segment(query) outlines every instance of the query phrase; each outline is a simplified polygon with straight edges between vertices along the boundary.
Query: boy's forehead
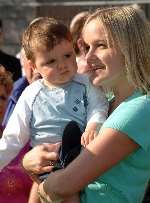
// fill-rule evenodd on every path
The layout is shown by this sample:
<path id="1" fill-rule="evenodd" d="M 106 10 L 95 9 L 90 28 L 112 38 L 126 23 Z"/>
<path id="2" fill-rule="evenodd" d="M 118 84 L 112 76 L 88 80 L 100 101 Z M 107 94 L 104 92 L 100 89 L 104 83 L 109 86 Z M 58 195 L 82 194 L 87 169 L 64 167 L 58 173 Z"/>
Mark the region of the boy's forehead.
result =
<path id="1" fill-rule="evenodd" d="M 68 52 L 74 51 L 73 50 L 73 46 L 72 42 L 66 40 L 62 40 L 62 41 L 54 46 L 53 49 L 51 49 L 49 53 L 53 54 L 57 54 L 59 52 L 61 54 Z"/>
<path id="2" fill-rule="evenodd" d="M 61 45 L 64 43 L 67 44 L 72 44 L 72 40 L 63 38 L 55 38 L 52 40 L 48 39 L 46 40 L 42 39 L 36 40 L 36 44 L 35 42 L 33 46 L 35 47 L 35 49 L 50 50 L 54 49 L 56 46 Z"/>
<path id="3" fill-rule="evenodd" d="M 43 55 L 54 54 L 56 51 L 62 53 L 62 52 L 71 51 L 73 50 L 73 45 L 71 41 L 66 40 L 62 40 L 58 43 L 57 43 L 52 47 L 45 46 L 37 47 L 36 51 L 35 52 L 35 56 L 39 55 L 37 56 Z"/>

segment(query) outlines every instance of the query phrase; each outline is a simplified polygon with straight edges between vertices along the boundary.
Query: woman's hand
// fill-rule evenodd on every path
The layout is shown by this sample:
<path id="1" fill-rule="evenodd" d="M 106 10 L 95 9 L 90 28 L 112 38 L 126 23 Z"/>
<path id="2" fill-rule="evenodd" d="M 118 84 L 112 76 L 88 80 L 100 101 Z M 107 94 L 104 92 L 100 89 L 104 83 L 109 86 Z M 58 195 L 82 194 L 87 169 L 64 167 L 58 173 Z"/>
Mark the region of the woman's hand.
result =
<path id="1" fill-rule="evenodd" d="M 27 153 L 25 155 L 22 161 L 22 164 L 24 168 L 27 172 L 33 179 L 37 181 L 36 175 L 47 172 L 49 172 L 51 171 L 53 167 L 51 163 L 54 161 L 55 162 L 58 158 L 58 152 L 60 145 L 60 143 L 53 144 L 43 143 L 45 144 L 39 145 L 35 147 Z"/>
<path id="2" fill-rule="evenodd" d="M 62 198 L 59 197 L 54 194 L 49 195 L 45 192 L 44 187 L 45 181 L 41 182 L 43 183 L 40 183 L 38 190 L 38 194 L 40 198 L 40 201 L 43 203 L 61 203 L 62 202 Z"/>

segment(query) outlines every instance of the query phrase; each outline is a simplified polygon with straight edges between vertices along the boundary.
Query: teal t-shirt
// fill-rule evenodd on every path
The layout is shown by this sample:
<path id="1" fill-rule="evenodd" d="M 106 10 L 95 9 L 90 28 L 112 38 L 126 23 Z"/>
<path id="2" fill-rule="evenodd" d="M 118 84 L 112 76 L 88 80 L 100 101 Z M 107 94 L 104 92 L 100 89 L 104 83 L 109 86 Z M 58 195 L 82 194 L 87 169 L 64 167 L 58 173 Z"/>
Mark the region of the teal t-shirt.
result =
<path id="1" fill-rule="evenodd" d="M 110 128 L 115 129 L 124 133 L 132 139 L 139 144 L 139 148 L 125 159 L 108 171 L 98 178 L 93 182 L 86 187 L 81 196 L 81 202 L 84 203 L 141 203 L 142 201 L 147 184 L 150 177 L 150 96 L 144 95 L 143 96 L 140 92 L 136 92 L 120 104 L 108 118 L 104 123 L 101 129 L 101 133 L 105 128 Z"/>

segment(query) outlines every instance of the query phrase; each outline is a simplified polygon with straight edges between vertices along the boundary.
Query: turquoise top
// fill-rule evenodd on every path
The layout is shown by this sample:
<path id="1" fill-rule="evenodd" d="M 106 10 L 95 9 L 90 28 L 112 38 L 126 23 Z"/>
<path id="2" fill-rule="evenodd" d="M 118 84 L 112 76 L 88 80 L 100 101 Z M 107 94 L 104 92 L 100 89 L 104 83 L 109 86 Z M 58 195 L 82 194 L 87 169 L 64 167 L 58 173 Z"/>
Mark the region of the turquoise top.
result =
<path id="1" fill-rule="evenodd" d="M 111 169 L 105 173 L 95 181 L 88 185 L 85 189 L 81 196 L 81 202 L 84 203 L 138 203 L 142 202 L 144 194 L 150 175 L 150 96 L 144 95 L 143 96 L 140 92 L 136 92 L 119 105 L 103 124 L 101 131 L 106 128 L 110 128 L 115 129 L 122 132 L 139 144 L 139 148 L 131 154 L 125 159 Z"/>

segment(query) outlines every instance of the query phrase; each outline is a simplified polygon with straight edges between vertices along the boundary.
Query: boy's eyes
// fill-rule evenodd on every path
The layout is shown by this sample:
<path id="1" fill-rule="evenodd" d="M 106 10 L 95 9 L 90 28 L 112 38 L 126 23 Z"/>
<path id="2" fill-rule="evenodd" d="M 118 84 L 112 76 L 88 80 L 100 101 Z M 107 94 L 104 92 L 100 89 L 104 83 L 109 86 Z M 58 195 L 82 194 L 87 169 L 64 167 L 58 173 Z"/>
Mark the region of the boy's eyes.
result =
<path id="1" fill-rule="evenodd" d="M 50 65 L 54 63 L 55 63 L 56 60 L 54 59 L 52 59 L 48 61 L 43 64 L 44 65 Z"/>
<path id="2" fill-rule="evenodd" d="M 65 58 L 69 58 L 73 56 L 74 52 L 73 51 L 69 51 L 65 53 L 64 56 Z"/>
<path id="3" fill-rule="evenodd" d="M 69 53 L 64 55 L 66 58 L 70 58 L 72 55 L 73 54 Z"/>
<path id="4" fill-rule="evenodd" d="M 57 59 L 53 58 L 49 60 L 43 64 L 41 65 L 46 66 L 51 65 L 55 63 L 56 61 L 57 63 Z M 70 58 L 71 57 L 73 53 L 66 53 L 65 55 L 64 53 L 64 58 Z"/>
<path id="5" fill-rule="evenodd" d="M 56 60 L 55 59 L 51 59 L 48 63 L 49 64 L 51 64 L 55 62 Z"/>

